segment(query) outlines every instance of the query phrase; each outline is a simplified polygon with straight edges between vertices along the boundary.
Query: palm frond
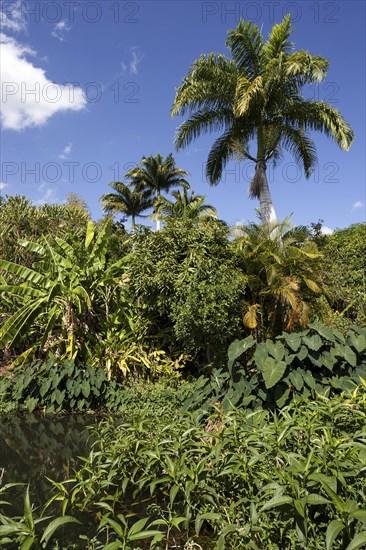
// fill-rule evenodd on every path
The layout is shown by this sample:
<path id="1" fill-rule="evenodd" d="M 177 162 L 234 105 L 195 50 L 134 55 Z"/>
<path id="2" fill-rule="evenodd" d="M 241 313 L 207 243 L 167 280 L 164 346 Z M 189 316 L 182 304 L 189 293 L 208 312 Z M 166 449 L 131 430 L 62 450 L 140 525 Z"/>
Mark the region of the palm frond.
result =
<path id="1" fill-rule="evenodd" d="M 241 19 L 236 29 L 230 30 L 228 36 L 226 43 L 235 62 L 238 69 L 242 75 L 246 76 L 251 80 L 260 74 L 260 56 L 263 46 L 262 36 L 257 26 L 251 22 L 245 22 Z"/>
<path id="2" fill-rule="evenodd" d="M 288 55 L 291 51 L 293 47 L 293 43 L 288 40 L 291 35 L 293 31 L 291 28 L 291 20 L 290 15 L 286 15 L 281 23 L 274 25 L 269 36 L 268 40 L 263 47 L 263 53 L 265 57 L 266 62 L 278 58 L 281 53 Z"/>

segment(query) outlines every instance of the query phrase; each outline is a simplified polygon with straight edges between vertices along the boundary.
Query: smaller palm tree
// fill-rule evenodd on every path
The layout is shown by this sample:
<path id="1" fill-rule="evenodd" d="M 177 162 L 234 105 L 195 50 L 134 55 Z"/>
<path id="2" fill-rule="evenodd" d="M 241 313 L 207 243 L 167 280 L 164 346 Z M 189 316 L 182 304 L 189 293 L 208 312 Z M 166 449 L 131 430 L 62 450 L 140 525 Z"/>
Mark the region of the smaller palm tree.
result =
<path id="1" fill-rule="evenodd" d="M 175 199 L 175 201 L 171 201 L 162 196 L 155 202 L 155 209 L 162 218 L 186 218 L 194 220 L 212 218 L 217 218 L 218 216 L 216 209 L 212 206 L 205 203 L 205 196 L 201 195 L 195 195 L 193 191 L 189 196 L 185 186 L 182 191 L 178 190 L 173 192 L 171 194 Z"/>
<path id="2" fill-rule="evenodd" d="M 165 158 L 159 153 L 154 156 L 143 157 L 138 166 L 128 171 L 125 176 L 129 180 L 131 185 L 138 191 L 146 191 L 159 202 L 162 192 L 169 192 L 172 188 L 180 186 L 189 187 L 186 177 L 190 175 L 188 172 L 177 167 L 171 153 Z M 155 210 L 157 225 L 157 229 L 160 229 L 160 217 Z"/>
<path id="3" fill-rule="evenodd" d="M 251 224 L 242 228 L 242 233 L 234 240 L 234 246 L 242 260 L 242 266 L 246 281 L 246 298 L 243 310 L 243 322 L 246 327 L 254 331 L 257 339 L 276 336 L 283 330 L 292 330 L 297 327 L 305 328 L 317 307 L 317 298 L 323 293 L 320 264 L 322 255 L 318 251 L 315 243 L 307 240 L 305 235 L 299 231 L 294 230 L 288 230 L 287 220 L 277 224 L 275 234 L 271 226 Z"/>
<path id="4" fill-rule="evenodd" d="M 109 193 L 102 196 L 100 200 L 102 204 L 103 211 L 113 214 L 122 213 L 131 218 L 132 226 L 132 233 L 135 233 L 136 221 L 136 217 L 146 217 L 142 213 L 153 206 L 153 199 L 149 190 L 141 190 L 133 189 L 124 183 L 118 182 L 112 182 L 109 184 L 115 191 L 115 193 Z"/>

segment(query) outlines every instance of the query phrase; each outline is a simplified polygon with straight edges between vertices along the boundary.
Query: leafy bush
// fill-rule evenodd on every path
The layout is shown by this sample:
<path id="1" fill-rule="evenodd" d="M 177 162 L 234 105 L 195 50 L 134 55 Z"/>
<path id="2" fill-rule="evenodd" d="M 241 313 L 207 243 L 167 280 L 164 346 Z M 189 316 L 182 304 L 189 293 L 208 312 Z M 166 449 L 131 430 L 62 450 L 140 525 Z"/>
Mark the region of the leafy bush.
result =
<path id="1" fill-rule="evenodd" d="M 11 380 L 7 387 L 7 401 L 15 403 L 21 408 L 25 408 L 31 412 L 35 409 L 44 409 L 48 412 L 53 412 L 65 410 L 74 410 L 83 411 L 107 408 L 112 410 L 118 407 L 118 384 L 108 381 L 107 376 L 103 369 L 89 366 L 80 366 L 69 360 L 58 360 L 51 357 L 45 362 L 35 361 L 25 367 L 17 367 Z"/>
<path id="2" fill-rule="evenodd" d="M 44 236 L 39 243 L 23 242 L 23 246 L 39 256 L 40 260 L 30 269 L 19 264 L 0 259 L 0 270 L 4 271 L 7 277 L 15 276 L 22 280 L 22 284 L 0 284 L 0 291 L 6 299 L 12 301 L 12 310 L 0 327 L 0 347 L 6 346 L 13 351 L 23 351 L 16 363 L 35 358 L 41 357 L 49 350 L 57 355 L 72 359 L 76 357 L 82 362 L 91 362 L 91 347 L 94 342 L 96 334 L 107 318 L 117 310 L 119 314 L 117 320 L 120 330 L 128 326 L 126 297 L 125 257 L 108 267 L 106 256 L 112 227 L 109 219 L 97 233 L 92 222 L 88 223 L 85 238 L 82 244 L 75 242 L 71 245 L 58 237 L 52 246 Z M 31 340 L 33 345 L 29 346 Z"/>
<path id="3" fill-rule="evenodd" d="M 366 378 L 366 328 L 355 326 L 349 329 L 345 336 L 337 329 L 328 327 L 318 322 L 314 322 L 304 331 L 297 333 L 283 333 L 274 340 L 268 340 L 257 344 L 252 336 L 232 342 L 228 351 L 228 371 L 213 370 L 210 378 L 201 377 L 196 381 L 194 394 L 184 403 L 185 410 L 200 407 L 221 399 L 225 408 L 229 410 L 233 405 L 275 407 L 282 407 L 295 397 L 315 398 L 317 394 L 325 395 L 351 389 L 358 385 L 361 377 Z"/>
<path id="4" fill-rule="evenodd" d="M 344 229 L 336 230 L 333 234 L 328 236 L 323 249 L 324 257 L 323 267 L 325 280 L 334 308 L 346 321 L 366 325 L 366 282 L 365 278 L 366 266 L 366 223 L 358 223 Z M 335 317 L 335 323 L 341 320 Z"/>
<path id="5" fill-rule="evenodd" d="M 165 227 L 157 232 L 148 234 L 144 233 L 136 235 L 134 252 L 131 258 L 131 285 L 141 306 L 141 312 L 147 324 L 151 324 L 155 331 L 170 329 L 178 346 L 193 357 L 197 367 L 209 363 L 220 364 L 230 341 L 241 333 L 240 306 L 245 284 L 235 264 L 235 255 L 228 239 L 228 229 L 224 223 L 216 220 L 201 221 L 197 223 L 193 220 L 172 220 L 167 220 Z"/>
<path id="6" fill-rule="evenodd" d="M 243 321 L 245 326 L 252 331 L 257 340 L 275 337 L 284 330 L 303 329 L 319 310 L 318 302 L 323 293 L 321 274 L 321 256 L 314 242 L 310 242 L 300 227 L 289 230 L 288 219 L 286 220 L 273 226 L 251 224 L 236 228 L 234 245 L 241 259 L 241 267 L 247 285 L 243 307 Z"/>
<path id="7" fill-rule="evenodd" d="M 177 380 L 173 383 L 168 384 L 159 382 L 151 383 L 143 383 L 138 380 L 134 380 L 129 386 L 125 386 L 121 392 L 119 397 L 118 412 L 123 416 L 131 418 L 165 418 L 170 419 L 176 415 L 185 400 L 191 395 L 195 388 L 194 384 Z"/>
<path id="8" fill-rule="evenodd" d="M 274 414 L 260 408 L 254 411 L 236 410 L 225 413 L 220 406 L 213 407 L 209 414 L 182 414 L 171 423 L 156 418 L 127 422 L 117 425 L 114 419 L 102 422 L 91 431 L 96 440 L 88 458 L 73 479 L 58 485 L 52 501 L 61 501 L 65 513 L 89 513 L 91 523 L 98 517 L 100 549 L 107 539 L 111 548 L 125 548 L 128 543 L 133 547 L 139 537 L 157 541 L 164 540 L 163 547 L 156 544 L 153 548 L 167 548 L 172 542 L 182 548 L 185 542 L 193 537 L 198 544 L 209 541 L 203 548 L 230 549 L 279 550 L 292 548 L 312 550 L 350 550 L 364 547 L 366 540 L 366 486 L 364 482 L 366 458 L 365 432 L 366 406 L 366 384 L 349 394 L 330 399 L 323 397 L 316 401 L 300 400 Z"/>

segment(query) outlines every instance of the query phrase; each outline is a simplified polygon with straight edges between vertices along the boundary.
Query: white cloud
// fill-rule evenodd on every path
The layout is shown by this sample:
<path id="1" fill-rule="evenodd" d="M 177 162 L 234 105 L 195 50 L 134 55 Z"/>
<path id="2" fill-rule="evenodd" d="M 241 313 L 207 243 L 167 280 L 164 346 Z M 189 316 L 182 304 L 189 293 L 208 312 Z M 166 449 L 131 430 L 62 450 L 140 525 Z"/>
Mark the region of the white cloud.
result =
<path id="1" fill-rule="evenodd" d="M 60 159 L 67 159 L 70 154 L 72 150 L 72 143 L 69 143 L 69 144 L 65 146 L 62 152 L 59 156 Z"/>
<path id="2" fill-rule="evenodd" d="M 354 201 L 353 208 L 355 209 L 362 208 L 364 205 L 362 201 L 356 201 L 355 203 Z"/>
<path id="3" fill-rule="evenodd" d="M 17 32 L 23 31 L 26 27 L 26 23 L 24 15 L 22 9 L 22 4 L 21 0 L 17 0 L 14 2 L 3 2 L 0 11 L 0 26 L 3 30 L 7 30 Z"/>
<path id="4" fill-rule="evenodd" d="M 334 231 L 333 229 L 326 226 L 322 226 L 321 228 L 321 232 L 325 235 L 331 235 Z"/>
<path id="5" fill-rule="evenodd" d="M 0 34 L 1 59 L 0 78 L 2 83 L 1 92 L 1 119 L 5 129 L 21 130 L 30 127 L 44 125 L 50 117 L 59 112 L 72 111 L 79 111 L 87 105 L 82 89 L 71 85 L 60 85 L 51 81 L 46 77 L 45 70 L 34 65 L 26 56 L 36 56 L 35 52 L 28 47 L 21 44 L 11 37 Z"/>
<path id="6" fill-rule="evenodd" d="M 143 56 L 139 54 L 136 47 L 131 47 L 130 50 L 131 57 L 130 61 L 126 64 L 123 60 L 121 63 L 121 68 L 123 73 L 127 72 L 127 71 L 131 74 L 137 75 L 138 73 L 138 66 L 142 60 Z"/>
<path id="7" fill-rule="evenodd" d="M 2 191 L 7 187 L 10 185 L 2 182 L 0 182 L 0 191 Z"/>
<path id="8" fill-rule="evenodd" d="M 58 203 L 61 201 L 57 198 L 55 189 L 50 187 L 46 187 L 46 183 L 42 183 L 38 188 L 38 192 L 42 193 L 41 197 L 38 199 L 33 201 L 33 203 L 37 206 L 41 206 L 47 203 L 48 204 Z"/>
<path id="9" fill-rule="evenodd" d="M 64 41 L 64 35 L 71 30 L 71 25 L 67 24 L 66 20 L 61 20 L 55 24 L 51 33 L 51 35 L 55 38 L 56 38 L 62 42 Z"/>

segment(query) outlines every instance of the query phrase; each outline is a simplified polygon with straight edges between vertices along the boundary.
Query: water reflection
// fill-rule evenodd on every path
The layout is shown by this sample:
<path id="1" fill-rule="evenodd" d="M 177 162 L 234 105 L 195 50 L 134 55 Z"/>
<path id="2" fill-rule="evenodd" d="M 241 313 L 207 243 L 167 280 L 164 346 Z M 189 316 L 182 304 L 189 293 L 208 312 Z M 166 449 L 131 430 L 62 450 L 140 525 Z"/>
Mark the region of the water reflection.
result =
<path id="1" fill-rule="evenodd" d="M 64 480 L 72 476 L 73 469 L 78 467 L 80 461 L 78 457 L 87 455 L 90 447 L 86 427 L 100 420 L 93 415 L 87 414 L 44 415 L 32 413 L 24 414 L 13 414 L 0 415 L 0 472 L 3 472 L 2 485 L 13 482 L 30 483 L 31 498 L 34 504 L 38 505 L 46 502 L 50 495 L 51 486 L 45 476 L 58 481 Z M 23 510 L 23 501 L 24 487 L 17 491 L 12 491 L 12 513 L 21 514 Z M 11 512 L 7 507 L 7 513 Z"/>

